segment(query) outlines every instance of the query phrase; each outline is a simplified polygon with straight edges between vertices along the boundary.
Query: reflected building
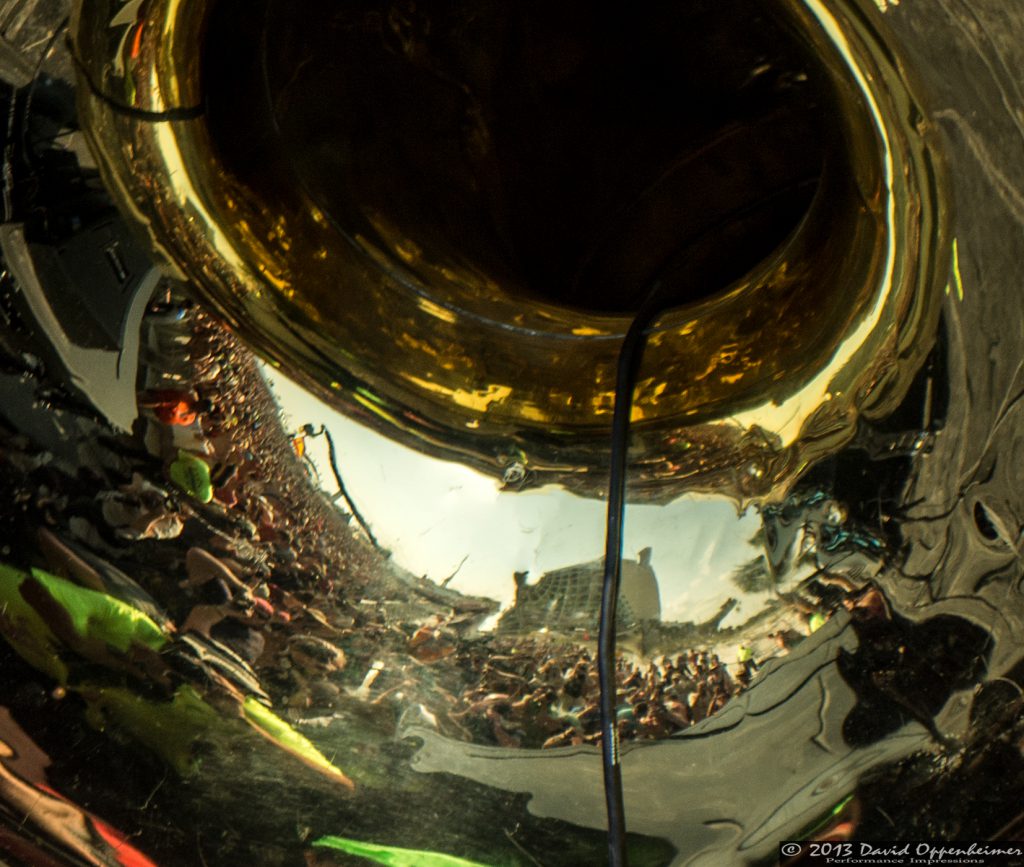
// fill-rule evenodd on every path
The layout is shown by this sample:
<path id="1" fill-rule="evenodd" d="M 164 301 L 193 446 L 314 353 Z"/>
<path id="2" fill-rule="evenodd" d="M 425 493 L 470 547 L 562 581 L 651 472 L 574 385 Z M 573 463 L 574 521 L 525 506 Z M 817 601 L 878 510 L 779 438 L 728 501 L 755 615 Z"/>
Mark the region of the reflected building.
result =
<path id="1" fill-rule="evenodd" d="M 596 635 L 600 612 L 605 559 L 601 558 L 590 562 L 578 564 L 547 572 L 534 584 L 528 583 L 528 572 L 514 572 L 516 587 L 514 605 L 501 617 L 497 631 L 507 634 L 523 634 L 544 630 L 566 634 Z M 627 631 L 639 627 L 645 622 L 661 620 L 660 595 L 657 578 L 651 564 L 652 548 L 648 547 L 639 552 L 636 560 L 623 560 L 621 568 L 621 586 L 617 617 L 619 631 Z"/>

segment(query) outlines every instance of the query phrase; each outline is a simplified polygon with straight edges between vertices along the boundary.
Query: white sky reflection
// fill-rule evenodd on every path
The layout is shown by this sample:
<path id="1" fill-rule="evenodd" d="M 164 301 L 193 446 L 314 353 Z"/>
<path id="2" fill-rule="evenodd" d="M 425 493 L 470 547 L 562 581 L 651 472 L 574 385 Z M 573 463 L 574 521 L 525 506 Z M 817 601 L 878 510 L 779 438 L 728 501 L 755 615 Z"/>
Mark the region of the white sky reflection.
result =
<path id="1" fill-rule="evenodd" d="M 286 428 L 296 430 L 307 422 L 331 430 L 346 487 L 382 546 L 391 550 L 396 564 L 439 582 L 459 569 L 449 586 L 462 592 L 494 598 L 506 605 L 513 599 L 513 571 L 529 570 L 531 582 L 549 570 L 598 558 L 603 554 L 605 502 L 582 498 L 554 486 L 518 493 L 500 492 L 498 482 L 462 465 L 428 457 L 383 437 L 336 412 L 276 370 L 264 364 L 263 369 L 284 412 Z M 740 598 L 741 604 L 724 623 L 740 623 L 763 606 L 766 594 L 742 595 L 728 579 L 734 567 L 759 553 L 746 543 L 761 524 L 754 509 L 739 517 L 734 504 L 723 498 L 684 496 L 667 505 L 631 505 L 626 508 L 624 557 L 633 558 L 642 547 L 653 547 L 652 564 L 660 582 L 663 620 L 699 621 L 712 615 L 729 596 Z M 323 438 L 309 440 L 309 452 L 329 493 L 336 491 Z"/>

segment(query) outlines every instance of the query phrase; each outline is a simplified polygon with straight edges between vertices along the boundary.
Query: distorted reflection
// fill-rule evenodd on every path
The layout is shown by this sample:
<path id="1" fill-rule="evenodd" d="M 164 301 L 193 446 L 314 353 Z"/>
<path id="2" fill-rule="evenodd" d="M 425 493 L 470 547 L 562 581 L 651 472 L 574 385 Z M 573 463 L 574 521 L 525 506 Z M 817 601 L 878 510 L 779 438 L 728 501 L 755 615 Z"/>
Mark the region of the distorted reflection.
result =
<path id="1" fill-rule="evenodd" d="M 504 746 L 548 747 L 599 742 L 595 654 L 603 569 L 600 552 L 605 507 L 557 488 L 511 494 L 472 470 L 419 455 L 343 418 L 271 368 L 264 368 L 293 435 L 292 445 L 328 496 L 353 510 L 368 537 L 390 551 L 390 568 L 411 583 L 472 596 L 479 604 L 473 616 L 461 612 L 457 624 L 438 615 L 418 627 L 409 644 L 414 659 L 433 663 L 456 653 L 461 640 L 468 658 L 488 654 L 487 665 L 464 661 L 478 682 L 454 696 L 455 708 L 420 702 L 440 729 L 456 736 Z M 851 528 L 840 503 L 820 490 L 788 497 L 781 505 L 744 509 L 723 498 L 685 497 L 665 506 L 633 505 L 627 512 L 627 546 L 639 553 L 624 561 L 619 614 L 619 645 L 625 652 L 620 668 L 620 730 L 624 739 L 664 737 L 705 719 L 746 687 L 764 662 L 786 652 L 822 624 L 836 606 L 857 604 L 853 598 L 885 565 L 882 540 Z M 295 419 L 311 417 L 319 424 L 297 424 Z M 379 669 L 368 675 L 378 683 Z"/>
<path id="2" fill-rule="evenodd" d="M 0 95 L 4 109 L 0 304 L 0 850 L 11 867 L 415 864 L 427 867 L 602 864 L 607 852 L 597 656 L 614 360 L 644 284 L 659 275 L 678 291 L 651 337 L 636 393 L 614 681 L 630 864 L 645 866 L 771 864 L 782 840 L 1011 839 L 1024 833 L 1024 702 L 1020 381 L 1024 187 L 1011 46 L 983 34 L 1024 31 L 1024 15 L 858 0 L 653 4 L 641 15 L 479 2 L 163 2 L 0 0 Z M 676 97 L 669 106 L 649 82 L 664 79 Z M 952 60 L 970 74 L 951 83 Z"/>
<path id="3" fill-rule="evenodd" d="M 237 776 L 236 763 L 263 740 L 281 751 L 276 772 L 301 777 L 300 768 L 369 799 L 381 773 L 407 798 L 419 774 L 444 769 L 494 788 L 533 792 L 534 836 L 547 820 L 599 831 L 598 732 L 595 648 L 603 506 L 556 489 L 513 493 L 475 472 L 416 455 L 346 422 L 273 371 L 266 373 L 230 333 L 176 291 L 161 289 L 150 301 L 143 321 L 138 418 L 132 439 L 114 434 L 73 407 L 40 405 L 41 375 L 28 371 L 10 381 L 27 396 L 7 417 L 35 434 L 9 437 L 4 472 L 18 510 L 5 536 L 5 636 L 20 656 L 59 684 L 63 702 L 80 701 L 89 722 L 154 752 L 178 772 L 209 787 L 211 766 Z M 775 505 L 741 509 L 731 500 L 687 497 L 663 506 L 632 505 L 620 611 L 617 718 L 624 743 L 733 729 L 732 706 L 751 725 L 816 670 L 834 642 L 859 659 L 853 636 L 894 619 L 874 579 L 886 563 L 888 543 L 864 527 L 865 507 L 831 492 L 855 473 L 833 466 Z M 827 687 L 833 709 L 849 694 L 847 718 L 866 702 L 912 713 L 929 731 L 937 693 L 928 686 L 917 703 L 861 682 L 882 662 L 840 664 Z M 534 762 L 524 778 L 514 766 L 458 752 L 466 746 L 548 756 L 557 763 L 548 772 Z M 585 800 L 556 797 L 564 760 L 590 764 L 569 776 L 593 788 Z M 638 817 L 634 830 L 690 848 L 694 839 Z M 851 733 L 852 742 L 883 725 L 875 709 Z M 406 829 L 404 838 L 437 847 L 438 839 Z M 903 661 L 909 680 L 918 679 L 920 663 Z"/>

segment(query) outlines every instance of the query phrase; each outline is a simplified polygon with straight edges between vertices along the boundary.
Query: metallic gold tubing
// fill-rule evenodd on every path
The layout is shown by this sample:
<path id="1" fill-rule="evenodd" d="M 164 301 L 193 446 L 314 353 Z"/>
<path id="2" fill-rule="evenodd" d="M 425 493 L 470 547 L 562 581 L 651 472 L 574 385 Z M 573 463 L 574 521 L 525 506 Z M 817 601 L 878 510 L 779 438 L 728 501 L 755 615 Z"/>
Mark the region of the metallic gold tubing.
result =
<path id="1" fill-rule="evenodd" d="M 344 411 L 416 449 L 466 463 L 511 482 L 558 483 L 591 495 L 603 487 L 616 357 L 629 313 L 563 299 L 557 287 L 530 284 L 502 267 L 474 233 L 438 240 L 438 223 L 408 221 L 408 212 L 371 188 L 387 189 L 386 161 L 354 175 L 349 197 L 323 193 L 313 161 L 292 159 L 303 145 L 281 121 L 305 96 L 273 83 L 274 58 L 293 35 L 317 29 L 316 9 L 339 8 L 322 26 L 336 26 L 345 4 L 290 4 L 299 19 L 291 29 L 278 21 L 286 4 L 247 4 L 247 16 L 234 16 L 227 0 L 79 1 L 71 27 L 81 80 L 80 115 L 108 186 L 174 275 L 186 281 L 264 356 Z M 858 416 L 879 417 L 894 408 L 931 344 L 948 263 L 946 193 L 934 131 L 873 4 L 854 0 L 790 0 L 773 13 L 823 81 L 828 136 L 823 169 L 807 212 L 781 242 L 741 275 L 728 274 L 729 236 L 710 216 L 689 236 L 686 254 L 662 269 L 664 280 L 728 277 L 721 285 L 698 287 L 655 325 L 640 373 L 633 418 L 633 499 L 665 500 L 685 491 L 719 492 L 743 500 L 780 495 L 810 463 L 849 441 Z M 379 28 L 417 76 L 439 43 L 437 20 L 404 21 L 405 4 L 363 4 L 344 24 Z M 242 56 L 261 53 L 268 100 L 240 90 L 237 126 L 223 95 L 218 48 L 237 30 Z M 501 122 L 471 93 L 478 110 L 463 117 L 467 163 L 488 168 Z M 695 166 L 704 148 L 727 155 L 735 129 L 727 124 L 686 156 Z M 607 246 L 627 246 L 650 227 L 622 224 Z M 365 133 L 340 115 L 338 153 Z M 762 174 L 790 172 L 784 138 Z M 616 273 L 638 283 L 652 275 L 630 260 Z M 390 73 L 363 67 L 351 72 L 371 87 Z M 462 28 L 475 17 L 445 13 Z M 766 110 L 766 140 L 778 126 Z M 324 112 L 334 104 L 325 79 Z M 742 195 L 744 180 L 722 193 Z M 325 77 L 340 67 L 327 57 Z"/>

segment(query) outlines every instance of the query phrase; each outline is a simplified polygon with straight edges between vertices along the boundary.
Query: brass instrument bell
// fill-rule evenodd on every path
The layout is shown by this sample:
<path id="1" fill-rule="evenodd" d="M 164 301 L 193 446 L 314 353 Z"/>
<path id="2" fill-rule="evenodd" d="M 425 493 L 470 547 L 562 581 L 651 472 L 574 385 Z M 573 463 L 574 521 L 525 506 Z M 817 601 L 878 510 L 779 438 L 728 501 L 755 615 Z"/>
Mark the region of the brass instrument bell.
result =
<path id="1" fill-rule="evenodd" d="M 599 10 L 590 4 L 361 2 L 198 0 L 93 0 L 77 4 L 71 31 L 81 79 L 80 112 L 108 187 L 176 276 L 186 281 L 263 355 L 342 410 L 419 450 L 474 466 L 516 484 L 556 482 L 590 495 L 603 489 L 617 349 L 647 286 L 661 279 L 673 299 L 650 333 L 633 405 L 632 498 L 665 500 L 684 490 L 716 491 L 744 500 L 782 492 L 808 464 L 850 440 L 858 416 L 879 417 L 893 408 L 931 344 L 946 265 L 944 176 L 931 131 L 894 58 L 855 0 L 643 5 Z"/>

